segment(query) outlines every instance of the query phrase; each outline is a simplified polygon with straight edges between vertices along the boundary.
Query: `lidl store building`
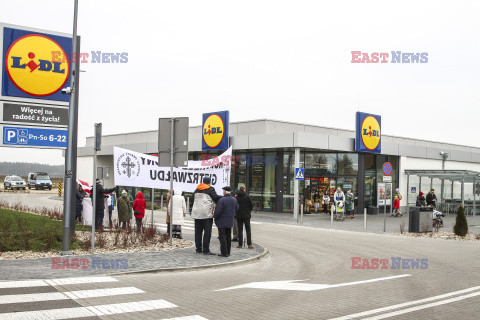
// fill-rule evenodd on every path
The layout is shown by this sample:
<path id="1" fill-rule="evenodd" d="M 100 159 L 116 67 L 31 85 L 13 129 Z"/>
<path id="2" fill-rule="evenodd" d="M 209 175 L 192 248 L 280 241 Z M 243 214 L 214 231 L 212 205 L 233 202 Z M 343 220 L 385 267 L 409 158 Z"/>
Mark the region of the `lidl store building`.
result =
<path id="1" fill-rule="evenodd" d="M 232 189 L 244 184 L 258 211 L 294 212 L 295 167 L 304 168 L 305 179 L 299 182 L 299 193 L 303 202 L 311 200 L 316 192 L 332 195 L 336 187 L 340 187 L 344 191 L 351 189 L 355 196 L 355 209 L 357 213 L 366 209 L 370 213 L 375 213 L 380 205 L 378 184 L 384 181 L 383 165 L 388 161 L 391 165 L 390 177 L 393 191 L 398 187 L 402 196 L 401 207 L 414 204 L 419 191 L 426 193 L 433 187 L 440 203 L 457 202 L 464 196 L 466 206 L 471 205 L 478 198 L 480 178 L 480 148 L 414 139 L 382 135 L 380 154 L 355 152 L 355 131 L 338 129 L 280 121 L 264 119 L 229 123 L 229 143 L 233 148 L 233 157 L 231 181 Z M 114 187 L 113 172 L 113 146 L 148 154 L 156 154 L 158 146 L 158 131 L 149 131 L 102 136 L 102 150 L 98 152 L 98 168 L 106 187 Z M 93 137 L 88 137 L 84 147 L 78 147 L 77 178 L 91 182 L 93 173 Z M 213 155 L 220 155 L 223 151 L 202 151 L 202 126 L 189 127 L 189 160 L 201 160 Z M 443 169 L 458 175 L 428 175 L 429 172 L 439 172 Z M 155 201 L 160 201 L 160 197 L 165 194 L 167 190 L 154 190 Z M 151 197 L 151 189 L 130 188 L 143 191 L 147 199 Z M 462 183 L 463 173 L 470 173 L 469 179 Z M 419 171 L 428 172 L 422 175 L 411 174 Z"/>

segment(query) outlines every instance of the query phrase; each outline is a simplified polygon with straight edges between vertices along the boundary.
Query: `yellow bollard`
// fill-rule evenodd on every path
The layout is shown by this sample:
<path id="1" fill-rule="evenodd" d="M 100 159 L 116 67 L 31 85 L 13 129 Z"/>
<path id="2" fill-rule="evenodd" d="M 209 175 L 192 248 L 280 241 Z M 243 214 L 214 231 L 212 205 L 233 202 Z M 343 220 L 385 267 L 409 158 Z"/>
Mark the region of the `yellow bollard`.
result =
<path id="1" fill-rule="evenodd" d="M 62 195 L 62 181 L 59 181 L 58 186 L 58 196 L 61 197 Z"/>

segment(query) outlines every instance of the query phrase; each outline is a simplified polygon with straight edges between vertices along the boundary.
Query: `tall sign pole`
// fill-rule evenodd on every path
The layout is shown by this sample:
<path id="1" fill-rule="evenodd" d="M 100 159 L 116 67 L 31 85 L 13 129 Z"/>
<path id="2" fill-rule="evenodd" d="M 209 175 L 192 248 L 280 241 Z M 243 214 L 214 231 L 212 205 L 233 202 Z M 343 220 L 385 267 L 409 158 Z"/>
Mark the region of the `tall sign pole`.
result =
<path id="1" fill-rule="evenodd" d="M 102 124 L 100 123 L 95 123 L 94 138 L 94 153 L 93 172 L 92 195 L 92 208 L 93 206 L 92 215 L 92 232 L 91 243 L 92 253 L 94 253 L 95 234 L 96 214 L 96 202 L 97 194 L 96 190 L 97 168 L 97 151 L 101 150 L 101 146 Z M 98 229 L 102 226 L 97 226 Z"/>
<path id="2" fill-rule="evenodd" d="M 64 222 L 62 248 L 62 254 L 70 254 L 70 238 L 72 230 L 71 229 L 71 221 L 74 217 L 74 210 L 73 212 L 75 198 L 74 197 L 74 180 L 76 179 L 76 175 L 74 163 L 76 160 L 74 157 L 74 143 L 77 139 L 75 131 L 77 119 L 76 116 L 78 88 L 78 72 L 77 68 L 78 64 L 79 51 L 77 37 L 78 0 L 74 0 L 74 19 L 73 26 L 72 49 L 72 62 L 71 75 L 72 87 L 70 95 L 69 108 L 69 116 L 67 140 L 67 147 L 65 155 L 65 184 L 64 188 L 65 192 L 64 201 Z"/>
<path id="3" fill-rule="evenodd" d="M 175 121 L 178 121 L 174 118 L 172 118 L 171 121 L 171 133 L 170 154 L 170 158 L 171 162 L 170 165 L 170 200 L 169 204 L 170 208 L 169 210 L 170 214 L 170 233 L 169 237 L 170 245 L 171 247 L 173 243 L 172 237 L 173 233 L 173 171 L 175 152 L 174 136 L 175 132 Z"/>

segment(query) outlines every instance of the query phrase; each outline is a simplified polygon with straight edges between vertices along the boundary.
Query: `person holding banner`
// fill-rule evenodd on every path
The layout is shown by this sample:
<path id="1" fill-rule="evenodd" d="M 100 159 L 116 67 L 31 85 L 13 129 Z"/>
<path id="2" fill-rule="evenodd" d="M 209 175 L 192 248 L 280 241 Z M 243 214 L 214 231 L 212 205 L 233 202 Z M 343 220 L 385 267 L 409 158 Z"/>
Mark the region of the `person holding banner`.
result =
<path id="1" fill-rule="evenodd" d="M 199 184 L 194 192 L 193 198 L 192 211 L 191 215 L 195 222 L 195 237 L 196 253 L 203 253 L 207 255 L 214 255 L 209 248 L 211 237 L 213 221 L 213 214 L 214 206 L 218 201 L 220 197 L 217 194 L 214 188 L 210 186 L 211 179 L 210 176 L 204 176 L 203 183 Z"/>
<path id="2" fill-rule="evenodd" d="M 105 189 L 103 187 L 100 179 L 96 179 L 96 205 L 95 210 L 96 208 L 95 217 L 95 229 L 103 229 L 103 225 L 105 206 L 105 198 L 108 193 L 111 193 L 115 191 L 115 188 Z M 91 195 L 93 198 L 93 188 L 92 186 Z"/>

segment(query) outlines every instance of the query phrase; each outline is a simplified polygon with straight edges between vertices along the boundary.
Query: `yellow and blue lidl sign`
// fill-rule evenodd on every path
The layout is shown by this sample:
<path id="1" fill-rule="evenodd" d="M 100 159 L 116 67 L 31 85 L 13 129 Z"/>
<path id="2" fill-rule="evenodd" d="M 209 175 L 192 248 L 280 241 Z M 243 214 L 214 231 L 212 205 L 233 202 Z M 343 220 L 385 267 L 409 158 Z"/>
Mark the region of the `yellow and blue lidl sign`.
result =
<path id="1" fill-rule="evenodd" d="M 377 153 L 381 153 L 381 116 L 359 112 L 356 112 L 356 151 L 359 152 Z"/>
<path id="2" fill-rule="evenodd" d="M 229 145 L 228 134 L 229 136 L 229 111 L 222 111 L 220 112 L 209 113 L 203 114 L 202 129 L 202 150 L 221 150 L 228 149 Z"/>
<path id="3" fill-rule="evenodd" d="M 2 79 L 2 95 L 7 96 L 62 101 L 69 101 L 69 96 L 60 92 L 62 88 L 70 86 L 69 76 L 70 69 L 72 38 L 6 27 L 3 27 L 3 54 Z"/>

